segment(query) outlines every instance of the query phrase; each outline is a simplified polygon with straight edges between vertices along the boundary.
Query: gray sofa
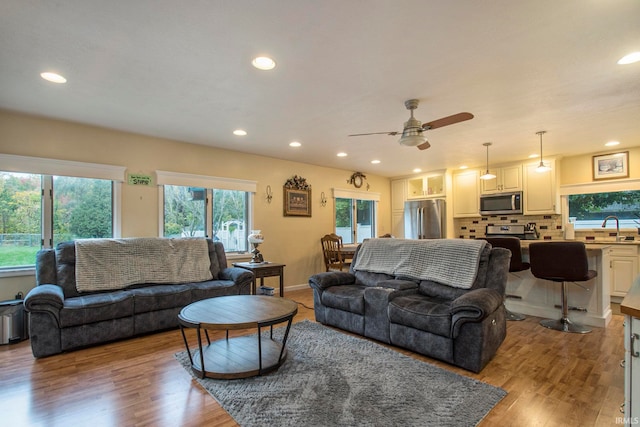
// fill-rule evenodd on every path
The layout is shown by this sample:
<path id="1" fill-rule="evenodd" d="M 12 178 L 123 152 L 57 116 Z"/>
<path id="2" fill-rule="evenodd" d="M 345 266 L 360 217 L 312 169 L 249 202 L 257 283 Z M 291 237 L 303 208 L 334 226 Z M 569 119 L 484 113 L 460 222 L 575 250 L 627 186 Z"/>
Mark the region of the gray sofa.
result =
<path id="1" fill-rule="evenodd" d="M 90 282 L 93 273 L 100 277 L 101 271 L 86 271 L 101 269 L 90 259 L 81 262 L 77 258 L 75 242 L 59 243 L 55 249 L 46 249 L 38 252 L 36 260 L 36 287 L 27 294 L 24 303 L 30 317 L 30 338 L 33 355 L 39 358 L 78 348 L 156 331 L 178 327 L 177 316 L 183 307 L 197 300 L 226 295 L 249 294 L 253 277 L 251 272 L 237 268 L 228 268 L 223 244 L 207 239 L 199 239 L 198 257 L 206 270 L 202 274 L 210 280 L 182 283 L 167 283 L 166 276 L 157 282 L 138 283 L 111 290 L 100 289 L 92 291 L 80 288 L 80 280 L 76 280 L 77 272 L 85 279 L 88 272 Z M 162 260 L 147 277 L 152 277 L 165 267 L 170 269 L 173 264 L 164 261 L 165 256 L 176 258 L 176 254 L 163 254 L 157 249 L 148 251 L 156 260 Z M 150 244 L 156 244 L 155 238 L 141 239 L 107 239 L 109 244 L 118 243 L 129 246 L 140 241 Z M 189 262 L 178 261 L 174 272 L 167 272 L 176 276 L 190 277 Z M 122 267 L 123 273 L 136 273 L 145 267 L 141 265 L 149 258 L 143 254 L 140 261 L 134 269 Z M 158 243 L 171 244 L 181 240 L 198 240 L 194 239 L 157 239 Z M 121 270 L 118 265 L 112 265 L 117 273 Z M 113 262 L 127 263 L 121 259 Z M 76 271 L 79 266 L 84 271 Z"/>
<path id="2" fill-rule="evenodd" d="M 349 272 L 327 272 L 314 275 L 308 281 L 313 290 L 315 317 L 318 322 L 336 327 L 441 360 L 474 372 L 480 372 L 494 355 L 506 336 L 506 322 L 503 302 L 511 252 L 502 248 L 492 248 L 488 242 L 456 239 L 424 240 L 420 241 L 399 239 L 372 239 L 364 242 L 357 249 Z M 456 282 L 458 273 L 464 281 L 464 287 Z M 433 278 L 442 278 L 445 284 Z"/>

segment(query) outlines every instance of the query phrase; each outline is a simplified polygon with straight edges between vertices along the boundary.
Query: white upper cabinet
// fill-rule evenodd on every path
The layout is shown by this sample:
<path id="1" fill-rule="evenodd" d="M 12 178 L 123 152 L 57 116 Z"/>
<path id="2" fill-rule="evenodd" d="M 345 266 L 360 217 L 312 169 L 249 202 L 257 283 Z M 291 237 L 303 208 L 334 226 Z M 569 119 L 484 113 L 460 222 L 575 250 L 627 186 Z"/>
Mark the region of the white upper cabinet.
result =
<path id="1" fill-rule="evenodd" d="M 505 192 L 518 191 L 522 191 L 522 167 L 521 163 L 516 165 L 507 166 L 499 168 L 489 169 L 492 174 L 496 175 L 496 178 L 488 180 L 481 180 L 481 190 L 482 194 L 488 194 Z"/>
<path id="2" fill-rule="evenodd" d="M 544 163 L 552 169 L 545 172 L 538 172 L 536 169 L 540 163 L 535 163 L 525 164 L 523 168 L 523 183 L 524 215 L 556 214 L 560 214 L 560 206 L 557 188 L 557 170 L 555 160 L 545 160 Z"/>
<path id="3" fill-rule="evenodd" d="M 453 211 L 453 217 L 475 217 L 480 216 L 479 211 L 479 194 L 480 190 L 479 183 L 479 170 L 465 170 L 465 171 L 454 173 L 452 177 Z"/>
<path id="4" fill-rule="evenodd" d="M 407 179 L 407 199 L 422 199 L 432 197 L 445 197 L 445 176 L 443 172 L 438 174 L 431 174 Z"/>

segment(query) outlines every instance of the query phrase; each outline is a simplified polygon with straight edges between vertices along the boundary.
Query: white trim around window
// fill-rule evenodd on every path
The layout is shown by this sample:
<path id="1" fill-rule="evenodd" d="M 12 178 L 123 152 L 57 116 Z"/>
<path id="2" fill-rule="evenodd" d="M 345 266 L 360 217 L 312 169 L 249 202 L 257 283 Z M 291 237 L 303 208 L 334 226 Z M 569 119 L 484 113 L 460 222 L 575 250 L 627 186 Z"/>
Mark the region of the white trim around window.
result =
<path id="1" fill-rule="evenodd" d="M 124 182 L 126 168 L 122 166 L 118 166 L 101 164 L 80 162 L 34 157 L 0 154 L 0 170 L 8 172 L 25 173 L 60 176 L 69 176 L 81 178 L 102 179 L 120 182 Z"/>
<path id="2" fill-rule="evenodd" d="M 156 182 L 158 186 L 167 185 L 183 186 L 207 188 L 214 188 L 224 190 L 233 190 L 256 193 L 257 189 L 257 182 L 255 181 L 237 179 L 231 178 L 200 175 L 182 173 L 156 170 Z"/>
<path id="3" fill-rule="evenodd" d="M 366 191 L 362 191 L 346 189 L 341 189 L 333 188 L 333 197 L 336 198 L 354 199 L 363 200 L 369 200 L 379 202 L 380 200 L 380 193 Z"/>

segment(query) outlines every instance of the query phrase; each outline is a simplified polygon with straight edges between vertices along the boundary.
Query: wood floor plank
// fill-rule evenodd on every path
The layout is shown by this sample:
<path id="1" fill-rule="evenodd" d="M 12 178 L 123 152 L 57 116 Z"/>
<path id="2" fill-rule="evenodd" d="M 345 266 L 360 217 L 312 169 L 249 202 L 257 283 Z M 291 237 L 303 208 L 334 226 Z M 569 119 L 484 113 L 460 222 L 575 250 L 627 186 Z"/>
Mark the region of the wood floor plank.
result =
<path id="1" fill-rule="evenodd" d="M 198 385 L 172 356 L 185 348 L 179 330 L 173 330 L 34 360 L 27 340 L 17 344 L 0 346 L 0 424 L 14 427 L 23 426 L 198 426 L 231 427 L 238 424 Z M 504 388 L 509 393 L 481 422 L 480 426 L 615 426 L 620 406 L 624 399 L 624 372 L 619 363 L 624 357 L 622 316 L 614 315 L 608 328 L 595 328 L 590 335 L 566 334 L 540 327 L 538 318 L 529 317 L 522 322 L 509 322 L 507 338 L 494 358 L 482 372 L 475 374 L 402 349 L 395 350 L 454 372 Z M 289 291 L 286 296 L 310 307 L 314 305 L 311 290 Z M 300 305 L 294 321 L 314 320 L 313 310 Z M 230 336 L 241 336 L 255 330 L 231 331 Z M 224 338 L 224 332 L 214 332 L 210 334 L 212 340 Z M 188 340 L 196 343 L 194 331 L 188 330 Z"/>

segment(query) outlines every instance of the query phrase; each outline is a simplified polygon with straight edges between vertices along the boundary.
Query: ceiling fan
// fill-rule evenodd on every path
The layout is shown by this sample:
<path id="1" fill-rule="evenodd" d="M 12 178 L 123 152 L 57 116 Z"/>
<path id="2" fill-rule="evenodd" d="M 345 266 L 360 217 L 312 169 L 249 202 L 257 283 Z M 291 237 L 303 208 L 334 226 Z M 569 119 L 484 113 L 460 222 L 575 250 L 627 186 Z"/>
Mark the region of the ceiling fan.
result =
<path id="1" fill-rule="evenodd" d="M 417 109 L 420 100 L 415 99 L 405 100 L 405 105 L 411 114 L 410 118 L 404 123 L 404 127 L 402 131 L 381 132 L 371 133 L 353 134 L 347 136 L 361 136 L 383 134 L 394 136 L 400 134 L 402 135 L 398 142 L 402 145 L 409 146 L 417 146 L 419 150 L 424 150 L 430 147 L 430 145 L 423 133 L 428 130 L 434 129 L 454 124 L 460 122 L 472 119 L 474 117 L 472 113 L 463 112 L 422 124 L 422 122 L 414 118 L 413 110 Z"/>

